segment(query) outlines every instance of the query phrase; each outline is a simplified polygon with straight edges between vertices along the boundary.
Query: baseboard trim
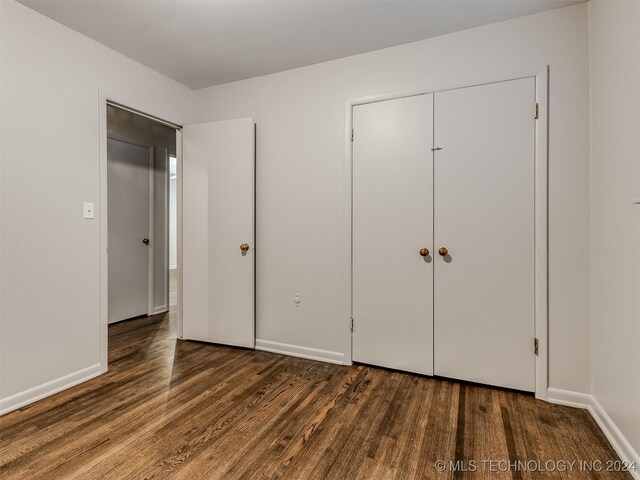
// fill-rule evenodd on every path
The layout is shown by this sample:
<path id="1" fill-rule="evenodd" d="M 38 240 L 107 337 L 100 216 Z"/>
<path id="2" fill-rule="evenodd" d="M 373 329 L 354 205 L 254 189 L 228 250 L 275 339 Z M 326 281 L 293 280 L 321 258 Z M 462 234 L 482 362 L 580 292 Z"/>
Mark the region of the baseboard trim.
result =
<path id="1" fill-rule="evenodd" d="M 86 368 L 59 378 L 0 400 L 0 416 L 47 397 L 67 389 L 96 377 L 104 372 L 100 364 L 96 364 Z"/>
<path id="2" fill-rule="evenodd" d="M 161 313 L 165 313 L 169 311 L 169 308 L 165 305 L 160 306 L 154 307 L 152 315 L 160 314 Z"/>
<path id="3" fill-rule="evenodd" d="M 565 390 L 552 388 L 548 388 L 547 393 L 547 401 L 551 403 L 578 408 L 589 409 L 593 402 L 593 396 L 590 394 Z"/>
<path id="4" fill-rule="evenodd" d="M 640 480 L 640 455 L 638 454 L 601 405 L 594 395 L 558 389 L 550 388 L 548 390 L 547 402 L 578 408 L 582 408 L 588 410 L 620 458 L 623 462 L 634 463 L 637 467 L 636 471 L 629 471 L 635 480 Z"/>
<path id="5" fill-rule="evenodd" d="M 264 351 L 303 358 L 335 364 L 344 364 L 344 354 L 342 353 L 316 349 L 294 345 L 257 339 L 256 338 L 255 345 L 256 350 Z"/>

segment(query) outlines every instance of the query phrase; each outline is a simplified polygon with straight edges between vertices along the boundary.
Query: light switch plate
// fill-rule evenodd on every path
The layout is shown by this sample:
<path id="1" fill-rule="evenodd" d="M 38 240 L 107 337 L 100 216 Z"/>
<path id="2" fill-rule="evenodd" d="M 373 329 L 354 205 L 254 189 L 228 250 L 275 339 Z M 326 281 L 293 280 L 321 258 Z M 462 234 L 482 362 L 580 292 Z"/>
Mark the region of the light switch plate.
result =
<path id="1" fill-rule="evenodd" d="M 83 215 L 85 219 L 93 219 L 94 217 L 94 203 L 86 202 L 84 202 L 83 211 Z"/>

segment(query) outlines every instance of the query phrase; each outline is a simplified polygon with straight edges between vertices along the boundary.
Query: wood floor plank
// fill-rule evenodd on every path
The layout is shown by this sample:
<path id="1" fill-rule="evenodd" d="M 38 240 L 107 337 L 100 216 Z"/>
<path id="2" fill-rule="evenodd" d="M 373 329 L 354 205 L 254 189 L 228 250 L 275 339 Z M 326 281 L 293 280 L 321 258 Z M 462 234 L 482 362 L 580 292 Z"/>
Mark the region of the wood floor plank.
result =
<path id="1" fill-rule="evenodd" d="M 170 313 L 118 323 L 109 327 L 109 372 L 95 379 L 0 417 L 0 476 L 3 480 L 24 479 L 189 479 L 290 479 L 294 480 L 395 479 L 630 479 L 628 472 L 530 471 L 526 469 L 491 471 L 482 468 L 481 461 L 524 462 L 566 461 L 607 462 L 618 458 L 588 412 L 539 401 L 527 394 L 359 365 L 348 367 L 244 349 L 177 340 L 174 308 Z M 467 466 L 477 461 L 477 471 L 452 471 L 452 466 Z M 446 471 L 436 472 L 435 465 L 438 460 L 446 462 Z"/>

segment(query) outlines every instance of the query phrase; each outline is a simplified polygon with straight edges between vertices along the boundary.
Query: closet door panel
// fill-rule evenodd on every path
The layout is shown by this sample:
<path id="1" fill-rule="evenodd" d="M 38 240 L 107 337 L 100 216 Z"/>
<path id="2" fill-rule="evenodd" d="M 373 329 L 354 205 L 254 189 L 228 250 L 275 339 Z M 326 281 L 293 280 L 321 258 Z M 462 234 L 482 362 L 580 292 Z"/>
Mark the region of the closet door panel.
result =
<path id="1" fill-rule="evenodd" d="M 434 222 L 435 248 L 444 247 L 449 251 L 445 257 L 435 253 L 434 336 L 435 375 L 529 391 L 535 390 L 534 333 L 534 120 L 535 85 L 533 78 L 522 79 L 435 93 L 434 142 L 441 149 L 434 155 Z"/>
<path id="2" fill-rule="evenodd" d="M 429 94 L 359 105 L 353 108 L 354 143 L 353 148 L 353 355 L 354 361 L 425 374 L 433 374 L 433 303 L 433 254 L 421 257 L 420 250 L 426 248 L 432 251 L 433 229 L 432 206 L 433 166 L 432 162 L 433 96 Z"/>

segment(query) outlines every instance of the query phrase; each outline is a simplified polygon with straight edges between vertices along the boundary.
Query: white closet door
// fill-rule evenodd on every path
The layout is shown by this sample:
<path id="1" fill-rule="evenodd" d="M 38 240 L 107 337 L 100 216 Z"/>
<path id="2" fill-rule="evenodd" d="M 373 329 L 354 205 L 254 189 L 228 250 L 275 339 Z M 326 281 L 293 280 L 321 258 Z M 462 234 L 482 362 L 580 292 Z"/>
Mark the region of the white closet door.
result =
<path id="1" fill-rule="evenodd" d="M 435 94 L 434 144 L 442 149 L 434 155 L 435 249 L 446 247 L 449 253 L 444 257 L 435 252 L 434 338 L 435 360 L 434 370 L 436 375 L 529 391 L 535 390 L 534 335 L 534 117 L 535 87 L 533 77 L 449 91 Z"/>
<path id="2" fill-rule="evenodd" d="M 433 134 L 433 96 L 429 94 L 360 105 L 353 108 L 354 141 L 353 146 L 353 355 L 354 361 L 425 374 L 433 373 L 432 305 L 433 285 L 433 219 L 432 215 L 433 155 L 431 151 Z M 421 248 L 427 248 L 431 254 L 424 257 L 420 255 Z"/>
<path id="3" fill-rule="evenodd" d="M 254 168 L 254 122 L 252 118 L 188 125 L 183 131 L 183 338 L 252 348 L 255 342 L 254 297 Z M 245 243 L 249 250 L 240 249 Z"/>

